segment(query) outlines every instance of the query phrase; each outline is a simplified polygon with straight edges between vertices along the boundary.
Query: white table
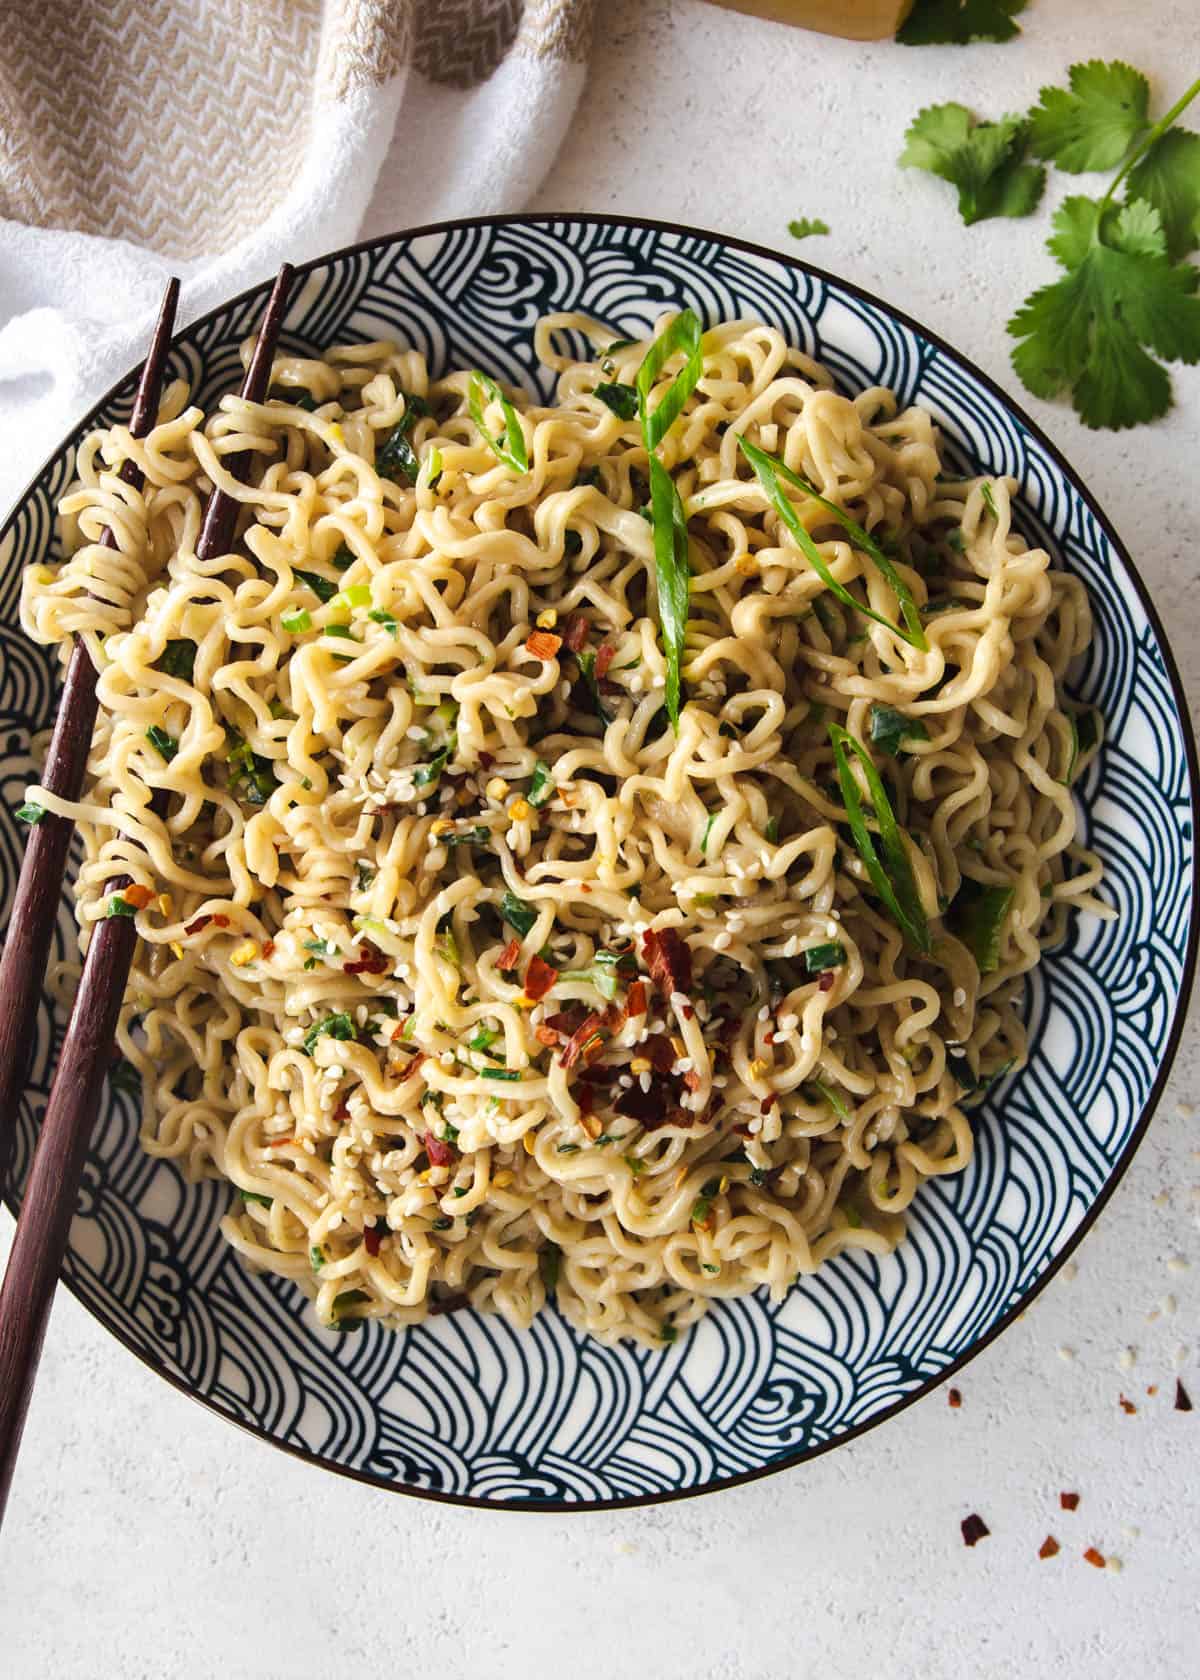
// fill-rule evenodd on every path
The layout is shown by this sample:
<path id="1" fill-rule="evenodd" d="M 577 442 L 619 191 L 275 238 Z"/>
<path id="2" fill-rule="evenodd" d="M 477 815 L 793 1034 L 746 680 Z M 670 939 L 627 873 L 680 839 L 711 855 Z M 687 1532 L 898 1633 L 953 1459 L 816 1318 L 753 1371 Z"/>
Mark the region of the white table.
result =
<path id="1" fill-rule="evenodd" d="M 1188 1103 L 1200 1099 L 1194 1026 L 1147 1143 L 1080 1256 L 1077 1277 L 1056 1279 L 1028 1316 L 960 1375 L 961 1410 L 940 1390 L 890 1424 L 806 1467 L 742 1489 L 667 1508 L 569 1518 L 463 1511 L 407 1501 L 322 1474 L 239 1433 L 168 1388 L 121 1349 L 67 1296 L 58 1301 L 2 1543 L 0 1671 L 13 1680 L 162 1680 L 176 1676 L 471 1676 L 757 1680 L 865 1672 L 881 1675 L 1104 1678 L 1130 1670 L 1155 1680 L 1196 1672 L 1200 1624 L 1200 1416 L 1171 1409 L 1177 1369 L 1200 1404 L 1196 1319 L 1200 1298 L 1200 1129 Z M 566 145 L 532 208 L 619 211 L 691 222 L 789 249 L 788 218 L 821 215 L 834 231 L 803 252 L 927 321 L 1021 398 L 1092 484 L 1133 551 L 1166 619 L 1192 695 L 1200 696 L 1200 597 L 1196 543 L 1200 372 L 1175 372 L 1177 407 L 1166 422 L 1128 434 L 1089 434 L 1068 410 L 1023 397 L 1009 366 L 1003 321 L 1052 266 L 1041 246 L 1059 184 L 1035 220 L 962 227 L 948 186 L 894 166 L 905 126 L 921 105 L 957 97 L 987 116 L 1025 107 L 1077 57 L 1122 57 L 1145 69 L 1173 99 L 1196 68 L 1195 0 L 1032 0 L 1021 41 L 1002 47 L 917 51 L 843 43 L 713 10 L 696 0 L 604 0 L 591 80 Z M 958 1523 L 971 1510 L 984 1516 L 992 1535 L 966 1551 Z M 1091 1569 L 1080 1555 L 1090 1543 L 1123 1562 L 1121 1573 Z M 1036 1555 L 1048 1532 L 1064 1547 L 1051 1562 Z M 1074 1516 L 1057 1507 L 1062 1488 L 1082 1495 Z"/>

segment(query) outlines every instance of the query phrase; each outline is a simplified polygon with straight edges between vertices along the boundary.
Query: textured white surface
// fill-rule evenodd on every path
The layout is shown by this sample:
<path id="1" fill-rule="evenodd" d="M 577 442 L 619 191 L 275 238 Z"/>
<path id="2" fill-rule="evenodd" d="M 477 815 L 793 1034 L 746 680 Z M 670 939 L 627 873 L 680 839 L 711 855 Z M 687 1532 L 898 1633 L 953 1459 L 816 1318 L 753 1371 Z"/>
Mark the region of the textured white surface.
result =
<path id="1" fill-rule="evenodd" d="M 57 1304 L 2 1543 L 0 1671 L 16 1680 L 315 1675 L 652 1676 L 657 1680 L 787 1680 L 864 1669 L 890 1676 L 1097 1677 L 1135 1670 L 1158 1680 L 1193 1672 L 1200 1629 L 1200 1416 L 1171 1409 L 1177 1368 L 1200 1403 L 1200 1121 L 1176 1105 L 1200 1099 L 1200 1043 L 1193 1024 L 1148 1142 L 1079 1256 L 1078 1276 L 1056 1280 L 1027 1316 L 960 1375 L 961 1411 L 940 1390 L 892 1423 L 806 1467 L 730 1493 L 658 1509 L 570 1518 L 462 1511 L 405 1501 L 318 1472 L 233 1431 L 146 1372 L 65 1296 Z M 834 231 L 801 247 L 804 255 L 880 293 L 938 330 L 1016 393 L 1002 325 L 1017 301 L 1052 271 L 1040 244 L 1047 219 L 962 228 L 948 187 L 893 166 L 905 125 L 921 104 L 958 97 L 988 116 L 1023 107 L 1074 58 L 1126 56 L 1173 95 L 1196 66 L 1195 0 L 1032 0 L 1022 41 L 1003 47 L 917 51 L 836 42 L 677 0 L 605 0 L 590 86 L 563 154 L 532 207 L 660 214 L 789 249 L 788 218 L 822 215 Z M 1087 434 L 1066 408 L 1027 404 L 1089 481 L 1134 552 L 1167 622 L 1194 700 L 1200 697 L 1200 604 L 1194 548 L 1200 374 L 1183 372 L 1170 419 L 1132 434 Z M 1090 1543 L 1123 1561 L 1121 1574 L 1089 1569 L 1080 1554 Z M 979 1511 L 992 1535 L 966 1551 L 958 1522 Z M 1049 1532 L 1064 1548 L 1051 1562 L 1035 1555 Z M 1078 1512 L 1060 1511 L 1058 1490 L 1079 1490 Z"/>

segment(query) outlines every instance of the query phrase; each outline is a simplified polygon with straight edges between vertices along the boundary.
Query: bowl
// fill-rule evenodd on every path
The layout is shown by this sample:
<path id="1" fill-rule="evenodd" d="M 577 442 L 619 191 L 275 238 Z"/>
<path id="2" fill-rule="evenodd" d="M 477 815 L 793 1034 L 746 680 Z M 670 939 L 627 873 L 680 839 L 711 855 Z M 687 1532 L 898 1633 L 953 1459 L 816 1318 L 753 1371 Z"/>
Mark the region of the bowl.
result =
<path id="1" fill-rule="evenodd" d="M 1079 784 L 1087 842 L 1102 855 L 1115 922 L 1082 916 L 1027 981 L 1030 1060 L 976 1111 L 974 1160 L 962 1175 L 926 1182 L 916 1199 L 907 1240 L 887 1258 L 845 1252 L 774 1305 L 761 1294 L 716 1306 L 696 1328 L 663 1351 L 591 1342 L 550 1309 L 525 1333 L 468 1310 L 403 1331 L 341 1336 L 320 1329 L 297 1288 L 278 1278 L 250 1274 L 218 1233 L 229 1186 L 186 1183 L 172 1163 L 151 1161 L 139 1147 L 134 1099 L 112 1091 L 89 1152 L 64 1275 L 68 1288 L 133 1352 L 175 1386 L 281 1448 L 373 1485 L 455 1503 L 563 1510 L 654 1502 L 732 1485 L 803 1461 L 895 1416 L 1006 1329 L 1078 1243 L 1116 1186 L 1148 1125 L 1177 1044 L 1196 955 L 1193 836 L 1198 767 L 1180 681 L 1158 618 L 1130 557 L 1084 485 L 1038 428 L 985 376 L 933 334 L 887 304 L 805 263 L 719 235 L 651 222 L 572 216 L 498 218 L 439 224 L 350 248 L 300 267 L 284 342 L 307 350 L 358 337 L 394 336 L 422 349 L 434 369 L 467 364 L 550 394 L 533 352 L 533 324 L 542 313 L 576 308 L 611 323 L 616 337 L 643 335 L 662 312 L 691 304 L 705 320 L 752 314 L 777 325 L 851 392 L 878 383 L 933 411 L 956 469 L 1011 475 L 1019 482 L 1019 528 L 1085 581 L 1095 613 L 1095 637 L 1072 691 L 1104 712 L 1108 741 Z M 54 717 L 57 667 L 17 627 L 18 572 L 53 550 L 54 504 L 70 479 L 76 446 L 89 429 L 128 417 L 136 375 L 131 373 L 63 440 L 0 531 L 0 697 L 5 743 L 0 869 L 6 898 L 15 886 L 22 845 L 12 813 L 34 771 L 30 738 Z M 238 344 L 255 330 L 269 287 L 264 282 L 179 333 L 170 360 L 206 406 L 238 383 Z M 18 1128 L 13 1184 L 24 1184 L 64 1022 L 45 998 Z M 76 950 L 68 900 L 55 933 L 59 957 Z"/>

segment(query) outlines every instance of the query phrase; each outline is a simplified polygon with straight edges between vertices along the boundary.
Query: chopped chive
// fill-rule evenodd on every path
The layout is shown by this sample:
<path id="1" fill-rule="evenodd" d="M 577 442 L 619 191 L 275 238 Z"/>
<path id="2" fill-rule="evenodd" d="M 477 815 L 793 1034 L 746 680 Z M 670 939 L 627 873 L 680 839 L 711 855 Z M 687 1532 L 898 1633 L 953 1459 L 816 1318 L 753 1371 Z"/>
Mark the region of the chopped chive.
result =
<path id="1" fill-rule="evenodd" d="M 689 308 L 682 311 L 652 344 L 637 373 L 636 387 L 647 451 L 651 456 L 680 415 L 703 373 L 701 349 L 702 329 L 696 313 Z M 654 383 L 666 362 L 678 352 L 684 352 L 685 364 L 653 410 L 648 407 Z"/>
<path id="2" fill-rule="evenodd" d="M 847 960 L 846 949 L 840 941 L 819 944 L 808 948 L 803 952 L 806 970 L 810 974 L 819 973 L 845 964 Z"/>
<path id="3" fill-rule="evenodd" d="M 522 1074 L 520 1070 L 486 1067 L 478 1071 L 481 1078 L 509 1082 L 516 1082 L 522 1080 Z"/>
<path id="4" fill-rule="evenodd" d="M 539 1271 L 547 1293 L 552 1295 L 555 1291 L 559 1280 L 561 1261 L 561 1251 L 557 1244 L 548 1241 L 539 1253 Z"/>
<path id="5" fill-rule="evenodd" d="M 1015 895 L 1012 886 L 988 885 L 965 876 L 945 921 L 949 931 L 971 951 L 981 974 L 992 972 L 998 967 L 1001 933 Z"/>
<path id="6" fill-rule="evenodd" d="M 906 937 L 922 952 L 928 953 L 933 945 L 905 846 L 881 777 L 864 745 L 840 726 L 832 723 L 827 726 L 833 747 L 838 779 L 853 839 L 870 879 L 889 914 Z M 862 798 L 848 759 L 851 752 L 858 758 L 864 772 L 884 857 L 882 863 L 864 818 Z"/>
<path id="7" fill-rule="evenodd" d="M 710 813 L 706 820 L 701 841 L 700 848 L 703 855 L 707 856 L 707 850 L 710 836 L 713 825 L 716 819 L 716 813 Z"/>
<path id="8" fill-rule="evenodd" d="M 146 738 L 165 761 L 170 762 L 176 756 L 179 749 L 179 744 L 177 740 L 159 726 L 153 724 L 145 732 Z"/>
<path id="9" fill-rule="evenodd" d="M 513 405 L 502 393 L 493 378 L 474 370 L 470 376 L 468 391 L 468 406 L 475 425 L 498 459 L 518 473 L 527 472 L 529 463 L 526 442 L 519 418 Z M 504 434 L 495 437 L 487 428 L 485 417 L 485 398 L 497 402 L 501 407 L 504 418 Z"/>
<path id="10" fill-rule="evenodd" d="M 535 762 L 532 778 L 526 796 L 527 802 L 535 808 L 541 808 L 553 797 L 555 786 L 548 766 L 540 759 Z"/>
<path id="11" fill-rule="evenodd" d="M 107 918 L 122 917 L 131 918 L 136 915 L 136 907 L 128 902 L 120 893 L 109 896 L 106 913 Z"/>
<path id="12" fill-rule="evenodd" d="M 35 826 L 41 822 L 47 813 L 45 807 L 28 800 L 16 809 L 15 813 L 16 819 L 30 826 Z"/>

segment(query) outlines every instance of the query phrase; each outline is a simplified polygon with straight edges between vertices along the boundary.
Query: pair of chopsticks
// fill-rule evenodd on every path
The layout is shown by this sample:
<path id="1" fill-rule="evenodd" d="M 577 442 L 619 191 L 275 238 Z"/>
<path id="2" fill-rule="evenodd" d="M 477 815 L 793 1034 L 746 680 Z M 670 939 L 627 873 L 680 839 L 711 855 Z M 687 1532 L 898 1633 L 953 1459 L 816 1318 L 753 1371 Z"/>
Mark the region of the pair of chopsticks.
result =
<path id="1" fill-rule="evenodd" d="M 133 919 L 118 915 L 95 923 L 43 1121 L 0 1294 L 0 1521 L 4 1513 L 57 1279 L 67 1244 L 83 1166 L 113 1053 L 113 1040 L 137 938 Z M 8 1155 L 35 1032 L 36 1010 L 60 897 L 72 823 L 48 812 L 30 832 L 0 964 L 0 1176 Z M 97 710 L 97 673 L 81 639 L 76 638 L 42 782 L 48 790 L 70 801 L 79 798 Z M 172 278 L 167 288 L 130 420 L 131 435 L 144 438 L 155 425 L 180 286 Z M 239 394 L 248 401 L 264 401 L 294 271 L 285 263 L 275 283 Z M 230 551 L 238 509 L 237 499 L 215 488 L 209 497 L 196 546 L 196 557 L 207 561 Z M 252 459 L 247 451 L 226 462 L 232 474 L 243 481 Z M 124 462 L 120 477 L 140 490 L 144 479 L 133 461 Z M 161 817 L 167 802 L 160 790 L 151 806 Z M 124 875 L 108 882 L 110 893 L 130 884 Z M 106 528 L 101 542 L 116 547 L 112 531 Z"/>

